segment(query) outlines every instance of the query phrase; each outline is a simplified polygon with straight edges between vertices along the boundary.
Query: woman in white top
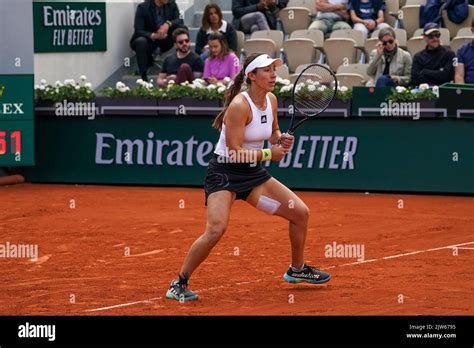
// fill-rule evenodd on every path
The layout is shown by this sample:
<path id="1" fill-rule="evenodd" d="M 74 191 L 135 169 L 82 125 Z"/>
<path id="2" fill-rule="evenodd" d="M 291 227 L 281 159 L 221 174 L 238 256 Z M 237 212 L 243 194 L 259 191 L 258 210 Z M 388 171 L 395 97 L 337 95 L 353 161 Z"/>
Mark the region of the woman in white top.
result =
<path id="1" fill-rule="evenodd" d="M 292 262 L 288 270 L 284 275 L 284 280 L 291 283 L 308 282 L 314 284 L 327 282 L 331 276 L 304 263 L 304 250 L 309 214 L 309 209 L 297 195 L 270 175 L 262 166 L 262 161 L 272 160 L 279 161 L 288 153 L 294 141 L 294 137 L 287 134 L 282 135 L 279 129 L 277 115 L 277 98 L 272 93 L 276 80 L 275 68 L 283 63 L 280 59 L 273 59 L 265 54 L 255 54 L 248 57 L 226 96 L 224 109 L 215 118 L 213 126 L 221 131 L 214 155 L 209 164 L 204 186 L 206 195 L 207 213 L 207 223 L 205 232 L 192 245 L 180 270 L 179 279 L 172 281 L 166 297 L 178 300 L 195 300 L 198 296 L 188 288 L 188 280 L 192 273 L 207 257 L 227 229 L 232 203 L 237 199 L 245 200 L 259 210 L 282 217 L 290 222 L 289 227 L 292 255 Z M 266 140 L 273 144 L 272 148 L 263 149 Z M 246 91 L 240 92 L 244 79 L 248 86 Z"/>

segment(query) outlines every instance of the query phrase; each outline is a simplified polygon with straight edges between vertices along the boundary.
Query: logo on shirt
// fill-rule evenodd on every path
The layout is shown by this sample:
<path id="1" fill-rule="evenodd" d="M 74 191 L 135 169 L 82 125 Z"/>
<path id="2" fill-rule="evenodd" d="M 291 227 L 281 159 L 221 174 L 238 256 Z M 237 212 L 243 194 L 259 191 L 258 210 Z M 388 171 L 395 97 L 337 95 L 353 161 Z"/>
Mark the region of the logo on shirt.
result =
<path id="1" fill-rule="evenodd" d="M 261 124 L 267 123 L 267 116 L 265 115 L 261 115 Z"/>

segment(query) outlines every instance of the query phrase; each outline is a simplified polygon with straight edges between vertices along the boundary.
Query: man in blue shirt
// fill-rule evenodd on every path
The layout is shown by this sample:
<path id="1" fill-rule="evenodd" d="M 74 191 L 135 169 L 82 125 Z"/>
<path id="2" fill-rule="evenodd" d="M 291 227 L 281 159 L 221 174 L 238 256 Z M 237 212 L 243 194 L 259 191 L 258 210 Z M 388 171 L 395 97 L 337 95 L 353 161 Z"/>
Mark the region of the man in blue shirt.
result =
<path id="1" fill-rule="evenodd" d="M 391 26 L 384 22 L 384 16 L 385 4 L 384 0 L 349 0 L 348 9 L 350 11 L 350 15 L 351 19 L 354 24 L 354 29 L 364 32 L 363 33 L 366 39 L 369 33 L 375 30 L 378 30 L 389 27 Z"/>
<path id="2" fill-rule="evenodd" d="M 474 84 L 474 40 L 462 46 L 458 49 L 457 54 L 457 64 L 455 67 L 455 83 L 463 84 L 465 83 Z M 471 27 L 471 32 L 474 33 L 474 18 Z"/>

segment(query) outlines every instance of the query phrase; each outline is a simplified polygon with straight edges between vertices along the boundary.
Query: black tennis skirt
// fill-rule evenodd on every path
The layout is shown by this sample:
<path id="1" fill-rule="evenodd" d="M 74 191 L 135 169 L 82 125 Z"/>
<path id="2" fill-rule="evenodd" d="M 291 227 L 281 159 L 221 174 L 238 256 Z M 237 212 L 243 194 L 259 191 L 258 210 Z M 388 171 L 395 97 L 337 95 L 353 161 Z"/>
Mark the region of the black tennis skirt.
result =
<path id="1" fill-rule="evenodd" d="M 205 204 L 207 205 L 208 196 L 212 193 L 225 190 L 237 193 L 236 194 L 236 199 L 246 200 L 253 188 L 257 187 L 268 180 L 272 177 L 262 165 L 262 162 L 252 163 L 222 163 L 219 159 L 220 155 L 214 154 L 208 165 L 204 186 L 205 192 Z M 223 156 L 221 159 L 225 159 Z"/>

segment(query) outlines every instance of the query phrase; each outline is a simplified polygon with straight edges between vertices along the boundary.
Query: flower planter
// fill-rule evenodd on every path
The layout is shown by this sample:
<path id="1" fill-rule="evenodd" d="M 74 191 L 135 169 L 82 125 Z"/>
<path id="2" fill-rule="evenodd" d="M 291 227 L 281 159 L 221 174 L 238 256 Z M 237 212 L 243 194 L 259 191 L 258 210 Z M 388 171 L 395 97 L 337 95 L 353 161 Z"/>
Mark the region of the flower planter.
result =
<path id="1" fill-rule="evenodd" d="M 95 100 L 97 105 L 100 109 L 100 113 L 104 115 L 141 115 L 156 116 L 158 115 L 157 104 L 157 98 L 135 97 L 96 97 Z"/>
<path id="2" fill-rule="evenodd" d="M 171 99 L 158 99 L 157 101 L 159 109 L 158 113 L 161 115 L 196 115 L 213 116 L 222 110 L 223 104 L 222 100 L 216 99 L 210 100 L 206 99 L 202 99 L 202 100 L 189 97 L 181 97 L 183 98 Z"/>

